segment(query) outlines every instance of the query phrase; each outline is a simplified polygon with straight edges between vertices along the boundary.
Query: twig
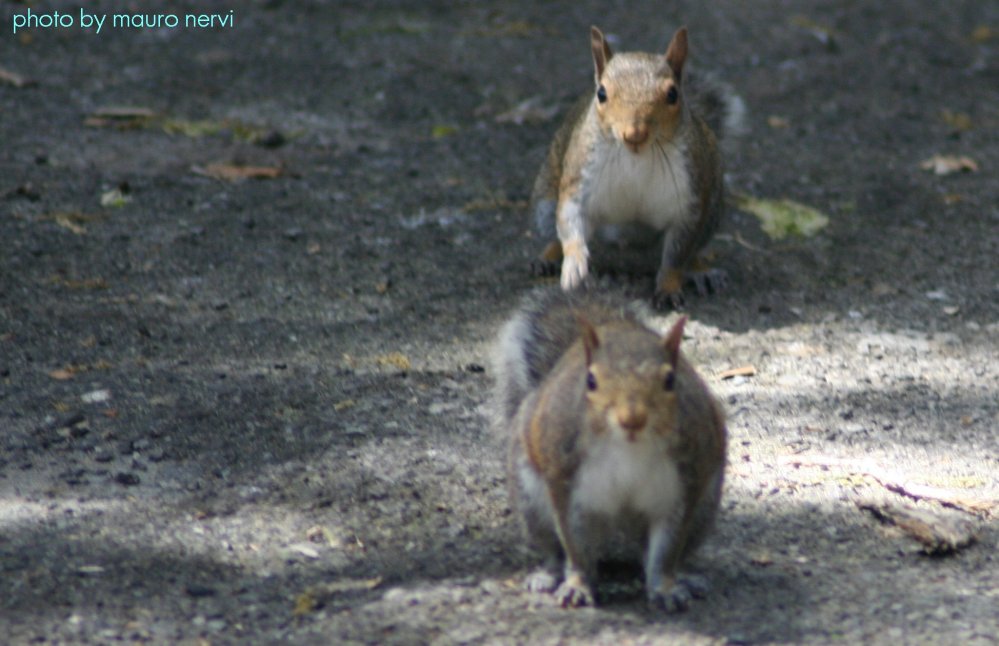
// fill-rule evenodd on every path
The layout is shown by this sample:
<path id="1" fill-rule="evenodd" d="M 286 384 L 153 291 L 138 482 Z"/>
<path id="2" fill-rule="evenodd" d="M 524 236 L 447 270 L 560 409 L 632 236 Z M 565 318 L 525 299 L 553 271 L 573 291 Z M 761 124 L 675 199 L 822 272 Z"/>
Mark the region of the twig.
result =
<path id="1" fill-rule="evenodd" d="M 896 526 L 906 534 L 923 545 L 923 552 L 930 555 L 949 555 L 974 543 L 976 539 L 975 529 L 970 522 L 935 514 L 923 509 L 915 509 L 892 504 L 863 503 L 857 502 L 858 507 L 873 514 L 882 523 Z"/>
<path id="2" fill-rule="evenodd" d="M 786 456 L 778 458 L 780 464 L 797 467 L 837 468 L 851 474 L 869 477 L 882 486 L 892 492 L 916 501 L 931 500 L 947 507 L 974 514 L 981 514 L 991 516 L 993 510 L 999 504 L 998 500 L 969 497 L 952 490 L 914 483 L 884 470 L 867 460 L 859 462 L 824 456 Z"/>

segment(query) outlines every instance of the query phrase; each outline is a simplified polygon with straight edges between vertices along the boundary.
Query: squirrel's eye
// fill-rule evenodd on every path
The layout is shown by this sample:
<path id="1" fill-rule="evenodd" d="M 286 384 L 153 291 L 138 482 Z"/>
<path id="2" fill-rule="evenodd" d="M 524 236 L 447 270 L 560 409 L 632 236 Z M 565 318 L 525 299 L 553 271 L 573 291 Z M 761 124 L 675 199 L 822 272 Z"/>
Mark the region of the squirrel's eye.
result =
<path id="1" fill-rule="evenodd" d="M 597 94 L 596 95 L 599 102 L 602 103 L 606 102 L 607 98 L 606 88 L 602 85 L 600 85 L 597 90 Z"/>
<path id="2" fill-rule="evenodd" d="M 675 384 L 675 374 L 672 370 L 667 373 L 664 379 L 664 389 L 667 391 L 673 391 Z"/>
<path id="3" fill-rule="evenodd" d="M 591 371 L 587 373 L 586 381 L 587 389 L 590 391 L 595 391 L 597 388 L 597 382 L 595 377 Z"/>
<path id="4" fill-rule="evenodd" d="M 669 89 L 666 96 L 666 100 L 668 104 L 676 104 L 678 100 L 678 91 L 675 85 L 671 85 Z"/>

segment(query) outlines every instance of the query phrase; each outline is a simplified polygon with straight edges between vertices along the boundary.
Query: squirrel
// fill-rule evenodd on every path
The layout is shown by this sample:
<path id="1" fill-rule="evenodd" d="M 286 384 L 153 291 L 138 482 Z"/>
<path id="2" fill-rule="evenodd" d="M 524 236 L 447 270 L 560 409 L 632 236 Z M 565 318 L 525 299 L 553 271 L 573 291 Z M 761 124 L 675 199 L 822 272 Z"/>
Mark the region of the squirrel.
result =
<path id="1" fill-rule="evenodd" d="M 580 99 L 557 132 L 534 183 L 529 206 L 539 236 L 551 240 L 531 267 L 536 274 L 555 275 L 561 262 L 561 287 L 568 291 L 578 286 L 589 274 L 589 239 L 603 225 L 641 224 L 663 235 L 661 259 L 652 303 L 658 308 L 682 309 L 684 278 L 690 279 L 701 295 L 724 288 L 725 272 L 699 267 L 697 255 L 715 232 L 724 211 L 723 167 L 717 137 L 725 130 L 740 131 L 745 109 L 742 100 L 723 84 L 700 78 L 693 83 L 684 70 L 689 51 L 686 26 L 676 31 L 664 56 L 639 52 L 613 53 L 602 32 L 594 25 L 590 33 L 596 90 Z"/>
<path id="2" fill-rule="evenodd" d="M 525 580 L 528 590 L 552 593 L 563 608 L 594 604 L 593 588 L 598 562 L 641 562 L 650 604 L 671 612 L 685 608 L 692 597 L 706 592 L 700 577 L 677 578 L 678 567 L 696 549 L 710 529 L 720 501 L 726 455 L 727 433 L 722 408 L 679 349 L 686 318 L 682 317 L 662 337 L 607 294 L 565 292 L 555 289 L 529 295 L 519 311 L 503 326 L 494 349 L 493 427 L 508 444 L 507 476 L 511 503 L 522 515 L 530 542 L 546 556 L 546 564 Z"/>

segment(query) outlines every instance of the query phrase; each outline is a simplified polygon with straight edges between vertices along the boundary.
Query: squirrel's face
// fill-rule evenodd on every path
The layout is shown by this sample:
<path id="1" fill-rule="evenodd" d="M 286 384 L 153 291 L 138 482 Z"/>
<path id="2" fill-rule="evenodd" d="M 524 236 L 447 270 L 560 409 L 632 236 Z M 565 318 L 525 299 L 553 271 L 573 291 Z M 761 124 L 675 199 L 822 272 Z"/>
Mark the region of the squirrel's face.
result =
<path id="1" fill-rule="evenodd" d="M 670 364 L 648 361 L 636 366 L 616 367 L 611 363 L 598 361 L 590 364 L 586 377 L 587 401 L 591 418 L 602 420 L 598 427 L 630 443 L 653 441 L 657 438 L 668 436 L 675 425 L 676 398 L 673 369 Z"/>
<path id="2" fill-rule="evenodd" d="M 603 130 L 627 147 L 633 153 L 638 154 L 657 142 L 661 144 L 672 141 L 680 124 L 681 116 L 681 86 L 672 76 L 662 57 L 639 54 L 620 54 L 610 60 L 599 80 L 595 97 L 595 108 Z"/>
<path id="3" fill-rule="evenodd" d="M 591 27 L 591 46 L 596 80 L 595 107 L 602 129 L 624 144 L 632 153 L 639 154 L 652 145 L 664 145 L 672 141 L 681 123 L 682 93 L 681 81 L 687 54 L 687 31 L 685 27 L 677 30 L 665 54 L 625 53 L 614 55 L 602 32 L 597 27 Z"/>

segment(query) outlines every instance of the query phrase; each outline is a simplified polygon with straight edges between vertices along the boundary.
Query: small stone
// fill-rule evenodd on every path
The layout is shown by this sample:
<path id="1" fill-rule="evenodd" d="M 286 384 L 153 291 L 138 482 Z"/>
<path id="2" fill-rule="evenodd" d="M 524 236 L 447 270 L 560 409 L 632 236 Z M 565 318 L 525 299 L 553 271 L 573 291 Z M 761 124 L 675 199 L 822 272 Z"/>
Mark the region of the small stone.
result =
<path id="1" fill-rule="evenodd" d="M 126 486 L 133 486 L 138 485 L 141 481 L 139 477 L 135 474 L 127 472 L 120 472 L 114 475 L 114 479 L 116 483 Z"/>

